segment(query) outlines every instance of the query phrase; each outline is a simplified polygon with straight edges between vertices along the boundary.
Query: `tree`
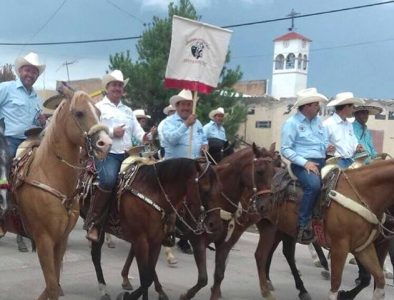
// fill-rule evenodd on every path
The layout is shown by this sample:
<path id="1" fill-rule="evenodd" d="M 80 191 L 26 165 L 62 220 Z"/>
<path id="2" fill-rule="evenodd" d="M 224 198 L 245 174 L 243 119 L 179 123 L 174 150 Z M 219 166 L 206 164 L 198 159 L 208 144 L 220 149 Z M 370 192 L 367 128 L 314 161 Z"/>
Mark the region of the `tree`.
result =
<path id="1" fill-rule="evenodd" d="M 120 69 L 126 77 L 130 79 L 129 84 L 125 87 L 127 95 L 125 102 L 133 108 L 142 108 L 149 112 L 153 119 L 158 123 L 164 116 L 162 112 L 163 108 L 168 105 L 169 98 L 177 92 L 173 90 L 165 89 L 163 82 L 164 82 L 165 72 L 171 44 L 171 27 L 173 14 L 191 19 L 199 20 L 200 18 L 190 0 L 180 0 L 178 6 L 171 2 L 168 7 L 168 16 L 165 18 L 153 17 L 152 22 L 143 33 L 141 38 L 138 42 L 136 47 L 138 55 L 138 59 L 133 63 L 129 51 L 118 53 L 110 56 L 110 61 L 109 70 Z M 210 95 L 199 95 L 200 99 L 197 108 L 197 114 L 202 122 L 208 121 L 208 115 L 209 111 L 222 105 L 226 110 L 227 116 L 225 122 L 226 129 L 229 139 L 233 138 L 237 131 L 240 123 L 246 120 L 246 106 L 241 102 L 239 97 L 234 97 L 234 92 L 231 88 L 235 83 L 241 79 L 242 73 L 239 66 L 234 70 L 230 69 L 225 65 L 221 73 L 220 80 L 217 90 Z M 226 65 L 230 60 L 230 51 L 226 58 Z M 225 95 L 222 91 L 222 90 L 226 91 Z"/>
<path id="2" fill-rule="evenodd" d="M 0 82 L 15 80 L 16 78 L 16 77 L 12 70 L 12 65 L 10 64 L 5 64 L 0 70 Z"/>

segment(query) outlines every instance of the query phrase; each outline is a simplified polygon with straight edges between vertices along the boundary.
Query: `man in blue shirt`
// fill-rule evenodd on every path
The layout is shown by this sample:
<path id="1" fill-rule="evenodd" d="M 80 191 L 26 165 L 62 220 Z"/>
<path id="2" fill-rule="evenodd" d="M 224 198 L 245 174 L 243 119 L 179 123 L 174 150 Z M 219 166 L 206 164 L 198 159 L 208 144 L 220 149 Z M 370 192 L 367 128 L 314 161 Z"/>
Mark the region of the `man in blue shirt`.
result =
<path id="1" fill-rule="evenodd" d="M 373 157 L 377 155 L 377 152 L 373 143 L 372 137 L 371 133 L 366 124 L 370 115 L 376 115 L 382 112 L 382 108 L 375 106 L 358 106 L 353 109 L 355 120 L 353 123 L 353 127 L 354 133 L 358 141 L 363 147 L 365 151 L 367 151 L 370 157 Z"/>
<path id="2" fill-rule="evenodd" d="M 223 142 L 227 141 L 225 129 L 222 124 L 223 123 L 224 113 L 224 108 L 220 107 L 214 110 L 212 110 L 209 114 L 209 118 L 212 120 L 204 126 L 203 129 L 207 139 L 212 138 L 214 138 L 222 140 Z"/>
<path id="3" fill-rule="evenodd" d="M 161 142 L 165 149 L 165 159 L 184 157 L 193 159 L 200 157 L 202 151 L 208 151 L 208 146 L 207 139 L 204 133 L 202 125 L 195 114 L 193 114 L 193 100 L 192 91 L 183 89 L 178 95 L 171 96 L 170 100 L 170 104 L 175 108 L 176 112 L 165 119 L 162 129 L 162 138 Z M 186 239 L 181 238 L 178 244 L 179 248 L 185 253 L 189 254 L 193 253 L 191 247 Z M 190 145 L 190 131 L 192 127 L 192 140 Z"/>
<path id="4" fill-rule="evenodd" d="M 299 222 L 298 227 L 297 242 L 305 244 L 310 244 L 313 240 L 313 232 L 311 226 L 311 217 L 313 208 L 320 192 L 321 184 L 320 171 L 325 162 L 326 152 L 330 152 L 334 150 L 334 146 L 329 146 L 327 134 L 318 115 L 320 108 L 320 103 L 326 102 L 327 98 L 323 95 L 318 93 L 315 88 L 310 88 L 299 91 L 297 95 L 297 100 L 293 107 L 299 109 L 294 115 L 287 119 L 283 126 L 281 134 L 281 154 L 291 162 L 291 168 L 303 187 L 304 192 L 299 209 Z"/>
<path id="5" fill-rule="evenodd" d="M 0 119 L 4 118 L 5 128 L 4 134 L 8 144 L 8 151 L 11 157 L 15 156 L 18 147 L 26 138 L 24 132 L 28 129 L 34 126 L 45 126 L 46 118 L 42 113 L 42 106 L 41 101 L 33 87 L 33 85 L 45 69 L 45 65 L 40 63 L 38 54 L 31 52 L 23 57 L 18 57 L 15 62 L 15 69 L 19 78 L 13 81 L 0 83 Z M 19 252 L 27 252 L 28 250 L 23 241 L 22 236 L 18 235 L 17 238 Z M 4 212 L 0 212 L 0 237 L 5 233 L 1 219 Z"/>

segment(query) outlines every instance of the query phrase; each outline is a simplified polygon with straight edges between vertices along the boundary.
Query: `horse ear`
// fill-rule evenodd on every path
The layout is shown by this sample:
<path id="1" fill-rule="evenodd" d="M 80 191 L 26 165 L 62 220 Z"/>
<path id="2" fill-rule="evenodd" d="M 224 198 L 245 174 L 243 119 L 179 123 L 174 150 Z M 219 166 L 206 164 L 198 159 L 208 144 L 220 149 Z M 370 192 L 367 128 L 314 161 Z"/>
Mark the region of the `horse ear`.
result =
<path id="1" fill-rule="evenodd" d="M 253 151 L 256 157 L 260 157 L 261 152 L 257 145 L 256 145 L 254 141 L 252 144 Z"/>
<path id="2" fill-rule="evenodd" d="M 276 142 L 273 142 L 270 147 L 269 151 L 272 153 L 276 152 L 275 151 L 276 146 Z"/>
<path id="3" fill-rule="evenodd" d="M 5 129 L 5 123 L 4 118 L 1 118 L 0 121 L 0 134 L 3 135 L 4 135 Z"/>
<path id="4" fill-rule="evenodd" d="M 73 95 L 74 97 L 75 90 L 71 87 L 65 82 L 60 82 L 57 87 L 56 89 L 59 93 L 63 95 L 68 99 L 72 99 Z"/>

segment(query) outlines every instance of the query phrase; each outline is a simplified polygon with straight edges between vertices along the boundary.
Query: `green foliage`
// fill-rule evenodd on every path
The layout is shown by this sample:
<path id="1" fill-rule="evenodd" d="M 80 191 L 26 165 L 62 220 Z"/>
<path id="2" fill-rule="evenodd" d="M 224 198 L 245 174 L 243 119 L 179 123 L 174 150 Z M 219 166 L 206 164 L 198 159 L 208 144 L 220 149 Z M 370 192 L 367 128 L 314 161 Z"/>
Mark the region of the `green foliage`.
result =
<path id="1" fill-rule="evenodd" d="M 17 78 L 12 70 L 12 65 L 10 64 L 5 64 L 5 66 L 4 64 L 0 70 L 0 82 L 15 80 Z"/>
<path id="2" fill-rule="evenodd" d="M 125 102 L 134 109 L 141 108 L 151 115 L 156 124 L 165 117 L 162 112 L 163 108 L 168 105 L 169 98 L 179 91 L 165 89 L 164 84 L 164 80 L 171 42 L 171 36 L 172 16 L 176 15 L 196 20 L 200 19 L 193 5 L 190 0 L 180 0 L 178 5 L 170 3 L 168 7 L 168 16 L 165 18 L 153 17 L 152 23 L 147 26 L 136 46 L 138 58 L 135 62 L 132 61 L 129 51 L 122 53 L 117 53 L 110 56 L 110 63 L 109 67 L 111 70 L 119 69 L 123 72 L 124 76 L 130 79 L 129 83 L 126 87 L 127 96 Z M 225 119 L 225 126 L 229 140 L 234 136 L 238 129 L 240 122 L 244 121 L 246 117 L 246 108 L 239 98 L 228 96 L 219 93 L 219 89 L 227 91 L 229 95 L 233 94 L 231 88 L 235 83 L 241 79 L 242 73 L 239 66 L 234 70 L 224 66 L 220 78 L 218 89 L 210 95 L 199 95 L 200 99 L 198 103 L 197 112 L 200 119 L 204 125 L 208 121 L 208 115 L 211 110 L 221 106 L 225 109 L 227 116 Z M 226 65 L 230 60 L 230 52 L 227 53 L 226 60 Z"/>

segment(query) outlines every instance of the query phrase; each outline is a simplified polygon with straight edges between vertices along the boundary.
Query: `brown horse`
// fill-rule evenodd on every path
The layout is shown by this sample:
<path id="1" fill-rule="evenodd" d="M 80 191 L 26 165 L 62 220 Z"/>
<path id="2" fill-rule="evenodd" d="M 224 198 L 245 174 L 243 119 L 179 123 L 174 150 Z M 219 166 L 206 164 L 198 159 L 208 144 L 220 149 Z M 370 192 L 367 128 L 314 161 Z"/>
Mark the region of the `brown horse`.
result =
<path id="1" fill-rule="evenodd" d="M 28 234 L 35 242 L 39 259 L 46 283 L 46 287 L 38 299 L 43 300 L 49 299 L 54 300 L 59 298 L 59 281 L 61 264 L 66 247 L 69 234 L 74 227 L 79 215 L 79 205 L 74 196 L 79 172 L 81 171 L 81 161 L 80 148 L 84 147 L 87 155 L 103 159 L 106 155 L 112 142 L 107 134 L 108 129 L 98 123 L 99 119 L 99 112 L 95 107 L 90 97 L 84 92 L 77 92 L 73 94 L 67 94 L 62 102 L 55 112 L 40 145 L 32 154 L 25 164 L 16 173 L 15 178 L 12 182 L 15 201 Z"/>
<path id="2" fill-rule="evenodd" d="M 165 217 L 174 213 L 190 231 L 196 234 L 203 234 L 206 230 L 210 231 L 221 225 L 219 211 L 214 210 L 210 212 L 204 208 L 210 207 L 210 200 L 218 197 L 221 191 L 220 183 L 214 170 L 206 163 L 203 168 L 198 161 L 185 158 L 169 159 L 152 165 L 142 165 L 132 179 L 119 194 L 119 217 L 122 230 L 122 238 L 132 243 L 139 270 L 141 286 L 132 293 L 119 294 L 118 299 L 138 299 L 142 296 L 144 300 L 148 299 L 148 288 L 157 277 L 155 268 L 162 243 L 166 234 L 163 224 Z M 161 299 L 168 299 L 160 285 L 158 292 Z"/>
<path id="3" fill-rule="evenodd" d="M 196 285 L 194 286 L 181 296 L 181 299 L 192 299 L 200 289 L 207 285 L 206 248 L 210 242 L 214 242 L 216 249 L 216 268 L 225 265 L 224 261 L 228 254 L 229 248 L 227 249 L 225 240 L 227 236 L 233 237 L 238 235 L 237 228 L 232 232 L 234 221 L 238 222 L 238 214 L 245 212 L 249 215 L 255 215 L 257 212 L 255 205 L 259 197 L 269 196 L 271 180 L 274 172 L 274 161 L 276 157 L 274 152 L 275 144 L 273 144 L 269 150 L 259 148 L 254 145 L 238 151 L 222 160 L 216 168 L 222 183 L 223 190 L 219 197 L 215 199 L 216 203 L 212 204 L 216 211 L 220 211 L 224 219 L 223 229 L 212 234 L 195 235 L 189 232 L 188 237 L 192 244 L 194 251 L 194 255 L 198 271 L 198 277 Z M 123 282 L 128 283 L 127 277 L 133 256 L 131 251 L 122 271 Z M 155 278 L 155 283 L 156 289 L 161 286 L 157 278 Z M 240 198 L 244 200 L 242 208 L 239 205 Z M 215 269 L 215 282 L 217 274 Z"/>
<path id="4" fill-rule="evenodd" d="M 352 253 L 374 277 L 376 285 L 372 300 L 384 299 L 384 276 L 373 244 L 374 230 L 382 230 L 382 217 L 387 208 L 394 204 L 394 188 L 392 181 L 394 174 L 394 160 L 378 162 L 358 169 L 341 171 L 337 184 L 334 189 L 329 192 L 330 198 L 338 200 L 332 200 L 324 216 L 324 233 L 331 251 L 331 287 L 329 299 L 343 299 L 338 293 L 342 278 L 342 274 L 347 254 Z M 298 206 L 293 202 L 284 200 L 276 204 L 266 200 L 265 206 L 267 213 L 267 218 L 257 224 L 261 237 L 255 254 L 259 272 L 260 287 L 264 299 L 275 299 L 268 287 L 265 270 L 268 254 L 272 246 L 277 229 L 296 237 Z"/>

